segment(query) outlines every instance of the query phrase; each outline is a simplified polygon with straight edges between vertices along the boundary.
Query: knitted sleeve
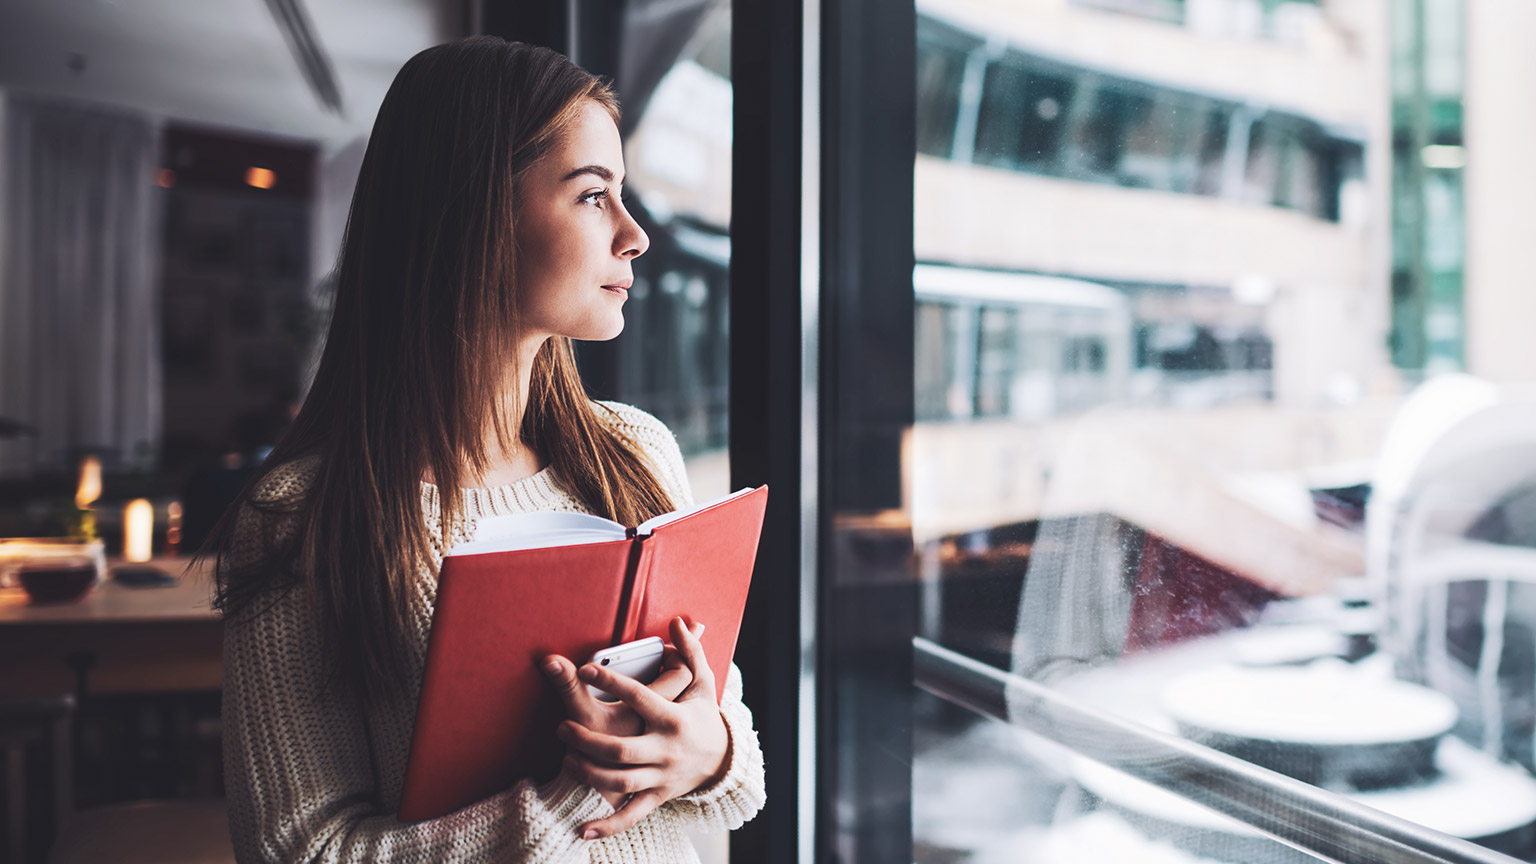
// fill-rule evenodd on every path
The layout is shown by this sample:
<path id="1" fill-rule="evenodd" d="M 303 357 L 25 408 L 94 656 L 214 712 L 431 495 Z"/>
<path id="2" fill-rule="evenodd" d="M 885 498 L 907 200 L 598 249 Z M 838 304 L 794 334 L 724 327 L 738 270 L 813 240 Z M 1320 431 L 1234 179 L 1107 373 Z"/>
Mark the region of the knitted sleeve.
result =
<path id="1" fill-rule="evenodd" d="M 225 621 L 224 752 L 231 837 L 241 862 L 384 862 L 495 861 L 586 862 L 587 843 L 575 833 L 583 822 L 610 814 L 613 810 L 588 786 L 557 779 L 539 788 L 525 781 L 504 792 L 442 818 L 413 824 L 400 823 L 379 801 L 366 719 L 356 703 L 328 683 L 313 611 L 305 590 L 298 586 Z M 260 535 L 261 523 L 273 518 L 246 505 L 240 516 L 234 553 Z"/>
<path id="2" fill-rule="evenodd" d="M 764 761 L 750 711 L 742 701 L 743 687 L 739 669 L 732 663 L 721 701 L 721 710 L 730 738 L 729 766 L 725 775 L 712 786 L 678 798 L 664 805 L 681 817 L 704 827 L 733 830 L 753 818 L 765 803 Z M 648 413 L 621 403 L 601 403 L 614 412 L 621 430 L 639 445 L 652 462 L 659 478 L 682 508 L 694 504 L 683 459 L 675 438 L 667 427 Z"/>
<path id="3" fill-rule="evenodd" d="M 725 774 L 715 784 L 672 800 L 663 806 L 674 810 L 677 815 L 706 829 L 734 830 L 754 817 L 764 805 L 766 798 L 764 759 L 753 724 L 751 712 L 742 701 L 743 686 L 739 669 L 732 663 L 721 703 L 721 712 L 729 732 L 730 746 Z"/>

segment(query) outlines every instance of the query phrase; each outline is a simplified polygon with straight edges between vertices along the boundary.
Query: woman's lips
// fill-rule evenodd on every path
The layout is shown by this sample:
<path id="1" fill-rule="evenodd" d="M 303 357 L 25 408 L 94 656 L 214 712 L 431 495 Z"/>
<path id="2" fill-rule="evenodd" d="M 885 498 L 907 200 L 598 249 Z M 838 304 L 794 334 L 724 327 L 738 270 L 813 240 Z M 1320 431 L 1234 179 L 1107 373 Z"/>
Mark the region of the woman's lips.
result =
<path id="1" fill-rule="evenodd" d="M 627 297 L 628 292 L 633 280 L 624 280 L 620 282 L 601 286 L 606 290 Z"/>

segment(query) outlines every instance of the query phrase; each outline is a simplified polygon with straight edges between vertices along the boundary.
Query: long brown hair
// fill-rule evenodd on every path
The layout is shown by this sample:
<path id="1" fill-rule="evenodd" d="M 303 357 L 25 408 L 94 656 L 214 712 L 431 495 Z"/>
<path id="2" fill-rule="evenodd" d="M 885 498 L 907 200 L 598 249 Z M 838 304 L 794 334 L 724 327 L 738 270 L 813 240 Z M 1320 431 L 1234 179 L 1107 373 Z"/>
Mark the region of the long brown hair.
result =
<path id="1" fill-rule="evenodd" d="M 515 228 L 521 178 L 556 142 L 585 101 L 597 102 L 617 118 L 618 104 L 608 85 L 554 51 L 491 37 L 475 37 L 423 50 L 400 69 L 379 111 L 356 186 L 336 274 L 333 318 L 311 390 L 292 426 L 205 548 L 219 559 L 218 605 L 226 615 L 241 615 L 277 588 L 311 591 L 330 658 L 342 684 L 366 704 L 398 696 L 414 616 L 411 583 L 447 544 L 464 506 L 456 491 L 487 471 L 497 442 L 506 453 L 521 443 L 549 462 L 557 481 L 595 513 L 631 525 L 675 506 L 635 446 L 604 421 L 581 385 L 569 339 L 551 337 L 535 356 L 526 411 L 519 417 L 504 384 L 516 379 L 518 310 Z M 301 457 L 314 458 L 314 476 L 299 500 L 271 502 L 252 493 L 274 469 Z M 233 555 L 240 506 L 283 520 L 288 530 L 266 532 L 260 556 Z M 441 535 L 428 536 L 419 482 L 429 475 L 440 489 Z"/>

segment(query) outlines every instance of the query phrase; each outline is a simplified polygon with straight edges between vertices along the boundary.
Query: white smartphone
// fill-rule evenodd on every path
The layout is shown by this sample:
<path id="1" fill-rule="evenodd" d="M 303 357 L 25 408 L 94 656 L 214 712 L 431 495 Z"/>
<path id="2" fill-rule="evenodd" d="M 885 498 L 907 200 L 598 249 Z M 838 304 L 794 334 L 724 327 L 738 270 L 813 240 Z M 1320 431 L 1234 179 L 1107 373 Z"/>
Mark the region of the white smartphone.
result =
<path id="1" fill-rule="evenodd" d="M 603 649 L 594 653 L 590 661 L 613 672 L 631 677 L 643 684 L 649 684 L 659 676 L 664 650 L 663 640 L 659 637 L 650 637 Z M 617 698 L 593 686 L 587 686 L 595 698 L 605 702 L 617 702 Z"/>

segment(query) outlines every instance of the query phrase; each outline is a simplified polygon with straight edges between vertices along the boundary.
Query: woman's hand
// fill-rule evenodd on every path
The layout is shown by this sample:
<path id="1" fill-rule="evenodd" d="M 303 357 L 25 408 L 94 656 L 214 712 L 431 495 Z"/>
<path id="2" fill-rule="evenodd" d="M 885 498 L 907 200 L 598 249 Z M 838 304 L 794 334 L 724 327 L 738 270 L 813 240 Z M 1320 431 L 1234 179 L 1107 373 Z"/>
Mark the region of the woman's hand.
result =
<path id="1" fill-rule="evenodd" d="M 588 728 L 615 736 L 635 736 L 643 731 L 643 721 L 625 702 L 605 702 L 593 696 L 584 682 L 578 678 L 576 666 L 562 655 L 550 655 L 543 660 L 543 670 L 559 694 L 568 717 Z M 693 680 L 693 673 L 679 653 L 670 649 L 664 654 L 661 673 L 648 687 L 659 699 L 670 701 L 681 695 Z M 605 796 L 615 808 L 623 801 L 624 795 Z"/>
<path id="2" fill-rule="evenodd" d="M 715 698 L 716 686 L 699 640 L 704 625 L 696 623 L 691 633 L 679 617 L 671 622 L 671 634 L 679 656 L 691 674 L 691 683 L 672 701 L 663 692 L 589 663 L 580 670 L 579 678 L 619 698 L 644 724 L 644 734 L 625 737 L 582 722 L 574 717 L 560 725 L 558 735 L 569 748 L 562 771 L 596 789 L 610 802 L 628 797 L 613 816 L 582 825 L 583 837 L 593 840 L 629 829 L 662 803 L 717 781 L 728 765 L 730 739 Z"/>

